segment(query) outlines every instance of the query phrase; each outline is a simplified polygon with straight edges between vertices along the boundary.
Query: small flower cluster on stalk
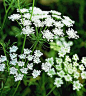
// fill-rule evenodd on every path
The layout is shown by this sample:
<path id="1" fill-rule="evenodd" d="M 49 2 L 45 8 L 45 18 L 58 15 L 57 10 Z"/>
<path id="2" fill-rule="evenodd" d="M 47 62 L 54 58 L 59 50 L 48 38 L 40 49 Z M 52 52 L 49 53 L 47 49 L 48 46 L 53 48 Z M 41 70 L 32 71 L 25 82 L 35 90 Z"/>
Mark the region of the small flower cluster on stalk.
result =
<path id="1" fill-rule="evenodd" d="M 10 19 L 13 21 L 17 20 L 22 27 L 22 31 L 21 34 L 25 34 L 30 37 L 32 38 L 34 34 L 35 35 L 37 36 L 35 37 L 40 37 L 39 40 L 43 39 L 41 40 L 46 39 L 48 41 L 53 41 L 54 37 L 55 36 L 59 36 L 63 37 L 64 36 L 68 36 L 69 39 L 72 38 L 76 39 L 80 37 L 77 35 L 77 31 L 75 31 L 71 28 L 75 22 L 71 20 L 68 16 L 61 16 L 61 13 L 53 10 L 49 11 L 42 11 L 40 8 L 34 7 L 32 12 L 32 7 L 28 8 L 30 9 L 26 9 L 24 8 L 19 10 L 18 8 L 17 10 L 18 14 L 14 14 L 8 17 Z M 68 30 L 64 30 L 65 27 L 68 27 Z M 18 13 L 20 12 L 21 14 Z M 41 31 L 38 31 L 39 30 Z"/>
<path id="2" fill-rule="evenodd" d="M 18 48 L 19 47 L 12 45 L 14 46 L 10 47 L 10 51 L 8 52 L 10 52 L 9 56 L 10 56 L 9 66 L 6 66 L 10 68 L 9 69 L 10 74 L 14 75 L 15 79 L 15 81 L 17 81 L 22 80 L 25 74 L 28 74 L 28 70 L 32 70 L 33 79 L 34 78 L 36 78 L 39 74 L 40 76 L 41 71 L 39 70 L 34 69 L 33 71 L 33 64 L 39 64 L 41 62 L 40 57 L 44 54 L 39 51 L 41 50 L 36 50 L 34 51 L 34 55 L 31 55 L 31 53 L 32 51 L 28 49 L 24 49 L 24 53 L 19 55 L 16 53 L 16 52 Z M 0 60 L 0 64 L 1 62 L 0 67 L 0 71 L 5 71 L 6 62 L 7 60 L 6 56 L 2 56 L 1 54 Z"/>
<path id="3" fill-rule="evenodd" d="M 51 77 L 56 76 L 54 84 L 58 87 L 61 87 L 62 84 L 64 84 L 64 80 L 67 82 L 69 82 L 73 84 L 73 90 L 75 90 L 79 91 L 79 89 L 81 89 L 83 85 L 84 84 L 80 83 L 79 78 L 86 79 L 86 73 L 85 68 L 86 60 L 85 62 L 86 59 L 86 58 L 84 57 L 82 58 L 81 63 L 78 63 L 79 58 L 77 54 L 73 55 L 72 59 L 68 56 L 66 54 L 65 58 L 61 57 L 63 58 L 60 57 L 55 59 L 57 60 L 55 62 L 57 63 L 54 63 L 54 61 L 52 57 L 45 60 L 46 62 L 41 64 L 43 65 L 41 66 L 44 71 L 48 73 L 46 74 Z M 84 60 L 83 58 L 84 58 L 85 58 Z"/>

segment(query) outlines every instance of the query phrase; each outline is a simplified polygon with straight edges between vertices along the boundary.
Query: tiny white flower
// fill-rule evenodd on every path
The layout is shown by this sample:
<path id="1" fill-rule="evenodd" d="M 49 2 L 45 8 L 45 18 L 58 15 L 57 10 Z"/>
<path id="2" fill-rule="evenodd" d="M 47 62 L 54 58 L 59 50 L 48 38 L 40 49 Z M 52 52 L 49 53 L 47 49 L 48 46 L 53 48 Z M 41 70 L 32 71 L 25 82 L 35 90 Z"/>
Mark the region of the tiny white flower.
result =
<path id="1" fill-rule="evenodd" d="M 48 72 L 50 69 L 51 68 L 47 62 L 46 63 L 42 63 L 41 68 L 42 66 L 42 69 L 46 72 Z"/>
<path id="2" fill-rule="evenodd" d="M 39 58 L 40 57 L 34 57 L 33 62 L 37 64 L 41 62 Z"/>
<path id="3" fill-rule="evenodd" d="M 73 90 L 75 90 L 79 91 L 83 85 L 80 83 L 79 84 L 79 80 L 75 81 L 73 81 Z"/>
<path id="4" fill-rule="evenodd" d="M 19 67 L 20 65 L 21 67 L 24 66 L 25 62 L 21 61 L 17 62 Z"/>
<path id="5" fill-rule="evenodd" d="M 41 71 L 39 70 L 34 69 L 32 73 L 33 77 L 34 78 L 38 77 L 40 75 Z"/>
<path id="6" fill-rule="evenodd" d="M 62 69 L 59 73 L 58 71 L 57 73 L 61 78 L 64 77 L 65 73 Z"/>
<path id="7" fill-rule="evenodd" d="M 61 78 L 55 78 L 54 86 L 55 85 L 58 87 L 56 88 L 60 87 L 62 87 L 60 86 L 64 83 L 63 82 Z"/>
<path id="8" fill-rule="evenodd" d="M 56 62 L 57 64 L 61 64 L 62 62 L 62 58 L 56 58 Z"/>
<path id="9" fill-rule="evenodd" d="M 22 80 L 24 75 L 22 74 L 17 74 L 13 77 L 15 77 L 15 82 L 21 80 Z"/>
<path id="10" fill-rule="evenodd" d="M 73 55 L 73 58 L 72 59 L 76 61 L 80 59 L 79 58 L 77 54 Z"/>
<path id="11" fill-rule="evenodd" d="M 22 17 L 21 16 L 20 14 L 14 14 L 8 17 L 8 18 L 12 20 L 13 21 L 18 20 Z"/>
<path id="12" fill-rule="evenodd" d="M 12 67 L 8 69 L 10 70 L 10 74 L 14 74 L 12 75 L 17 74 L 18 69 L 14 68 L 16 67 Z"/>
<path id="13" fill-rule="evenodd" d="M 4 71 L 5 67 L 5 64 L 0 64 L 0 71 Z"/>
<path id="14" fill-rule="evenodd" d="M 13 53 L 11 53 L 10 56 L 11 59 L 13 59 L 17 57 L 17 54 Z"/>
<path id="15" fill-rule="evenodd" d="M 71 61 L 70 57 L 66 55 L 66 56 L 65 60 L 71 62 Z"/>
<path id="16" fill-rule="evenodd" d="M 82 63 L 80 66 L 79 64 L 79 68 L 82 72 L 83 70 L 84 72 L 85 68 Z"/>
<path id="17" fill-rule="evenodd" d="M 72 77 L 68 74 L 64 76 L 65 80 L 68 81 L 72 81 Z"/>
<path id="18" fill-rule="evenodd" d="M 57 70 L 62 70 L 62 67 L 60 63 L 59 65 L 57 65 L 55 66 Z"/>
<path id="19" fill-rule="evenodd" d="M 29 12 L 29 10 L 25 8 L 21 8 L 23 9 L 17 9 L 17 12 L 26 13 L 24 12 Z"/>
<path id="20" fill-rule="evenodd" d="M 74 31 L 71 27 L 71 30 L 69 27 L 68 31 L 65 32 L 67 33 L 69 40 L 71 38 L 78 39 L 79 37 L 80 36 L 76 35 L 77 31 Z"/>
<path id="21" fill-rule="evenodd" d="M 26 57 L 26 55 L 25 54 L 21 54 L 19 55 L 18 55 L 20 59 L 25 59 Z"/>
<path id="22" fill-rule="evenodd" d="M 41 50 L 35 50 L 34 53 L 35 57 L 40 57 L 44 54 L 43 53 L 39 51 Z"/>
<path id="23" fill-rule="evenodd" d="M 45 37 L 48 41 L 54 39 L 54 34 L 53 34 L 48 30 L 44 30 L 44 32 L 42 32 L 43 36 L 44 39 Z"/>
<path id="24" fill-rule="evenodd" d="M 25 67 L 21 68 L 20 70 L 23 74 L 27 74 L 28 72 L 27 73 L 28 68 L 23 68 Z"/>
<path id="25" fill-rule="evenodd" d="M 48 66 L 50 66 L 51 67 L 54 63 L 53 57 L 45 59 L 46 63 L 47 61 Z"/>
<path id="26" fill-rule="evenodd" d="M 86 71 L 82 71 L 81 75 L 82 79 L 86 79 Z"/>
<path id="27" fill-rule="evenodd" d="M 51 77 L 56 74 L 54 68 L 53 68 L 49 70 L 47 74 Z"/>
<path id="28" fill-rule="evenodd" d="M 80 75 L 80 73 L 79 72 L 75 72 L 74 74 L 74 78 L 78 79 Z"/>
<path id="29" fill-rule="evenodd" d="M 25 49 L 24 47 L 24 54 L 30 54 L 32 51 L 28 49 Z"/>
<path id="30" fill-rule="evenodd" d="M 10 61 L 11 66 L 12 65 L 16 65 L 17 63 L 17 58 L 13 59 Z"/>
<path id="31" fill-rule="evenodd" d="M 12 52 L 16 52 L 18 48 L 17 46 L 13 45 L 14 46 L 10 47 L 10 54 Z"/>
<path id="32" fill-rule="evenodd" d="M 1 58 L 1 62 L 7 61 L 7 60 L 6 56 L 2 56 L 2 54 L 0 60 Z"/>
<path id="33" fill-rule="evenodd" d="M 31 70 L 33 70 L 33 63 L 28 63 L 27 68 Z"/>
<path id="34" fill-rule="evenodd" d="M 84 64 L 86 68 L 86 57 L 82 57 L 82 58 L 81 62 L 84 63 Z"/>
<path id="35" fill-rule="evenodd" d="M 26 58 L 30 61 L 32 61 L 34 56 L 30 55 L 29 54 Z"/>

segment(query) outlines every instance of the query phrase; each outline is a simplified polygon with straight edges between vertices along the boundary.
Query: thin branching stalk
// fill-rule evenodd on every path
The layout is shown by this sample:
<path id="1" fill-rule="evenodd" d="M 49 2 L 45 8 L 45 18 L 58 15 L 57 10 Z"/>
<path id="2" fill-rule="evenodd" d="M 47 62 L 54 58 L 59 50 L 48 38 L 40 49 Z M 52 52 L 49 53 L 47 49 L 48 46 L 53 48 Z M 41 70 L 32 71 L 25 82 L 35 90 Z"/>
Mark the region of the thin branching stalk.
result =
<path id="1" fill-rule="evenodd" d="M 12 96 L 14 96 L 17 91 L 19 86 L 21 82 L 22 81 L 19 81 L 15 90 Z M 26 36 L 25 34 L 23 45 L 21 54 L 22 52 L 23 54 L 23 52 L 25 45 L 26 40 Z M 31 20 L 33 12 L 33 11 L 35 0 L 33 0 L 32 11 L 30 19 Z M 32 52 L 33 52 L 36 47 L 38 42 L 34 45 Z M 19 0 L 18 1 L 18 5 L 20 11 L 20 9 Z"/>

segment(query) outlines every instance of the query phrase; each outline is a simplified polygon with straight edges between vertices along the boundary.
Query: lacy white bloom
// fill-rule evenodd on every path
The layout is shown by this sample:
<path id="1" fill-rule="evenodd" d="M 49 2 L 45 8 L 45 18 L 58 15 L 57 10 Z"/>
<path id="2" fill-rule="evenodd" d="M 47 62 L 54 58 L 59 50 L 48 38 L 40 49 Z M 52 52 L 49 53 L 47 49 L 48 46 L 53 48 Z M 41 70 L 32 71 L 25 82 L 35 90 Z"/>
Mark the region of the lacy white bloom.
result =
<path id="1" fill-rule="evenodd" d="M 40 57 L 44 54 L 43 53 L 39 51 L 41 50 L 35 50 L 34 53 L 35 57 Z"/>
<path id="2" fill-rule="evenodd" d="M 59 65 L 57 65 L 55 66 L 57 70 L 62 70 L 62 67 L 60 63 Z"/>
<path id="3" fill-rule="evenodd" d="M 55 30 L 54 28 L 52 32 L 56 35 L 60 36 L 64 36 L 63 30 L 59 28 L 60 29 L 55 28 Z"/>
<path id="4" fill-rule="evenodd" d="M 63 15 L 64 19 L 62 19 L 63 24 L 64 24 L 69 27 L 73 26 L 74 22 L 75 21 L 72 21 L 68 16 L 64 16 Z"/>
<path id="5" fill-rule="evenodd" d="M 7 61 L 7 60 L 6 56 L 2 56 L 2 54 L 0 59 L 2 59 L 0 61 L 2 62 Z"/>
<path id="6" fill-rule="evenodd" d="M 74 78 L 78 79 L 80 77 L 80 73 L 78 72 L 74 72 Z"/>
<path id="7" fill-rule="evenodd" d="M 8 18 L 12 20 L 13 21 L 18 20 L 22 17 L 21 16 L 20 14 L 14 14 L 8 17 Z"/>
<path id="8" fill-rule="evenodd" d="M 66 56 L 65 60 L 71 62 L 71 58 L 70 57 L 66 55 Z"/>
<path id="9" fill-rule="evenodd" d="M 30 63 L 28 63 L 27 68 L 31 70 L 33 70 L 33 63 L 28 64 Z"/>
<path id="10" fill-rule="evenodd" d="M 51 77 L 56 74 L 55 71 L 55 69 L 53 68 L 49 70 L 47 74 Z"/>
<path id="11" fill-rule="evenodd" d="M 64 77 L 65 73 L 62 69 L 60 72 L 57 72 L 58 76 L 62 77 L 60 78 Z"/>
<path id="12" fill-rule="evenodd" d="M 48 41 L 53 39 L 54 38 L 54 34 L 53 34 L 48 30 L 44 30 L 44 32 L 42 32 L 43 36 L 44 39 L 45 37 Z"/>
<path id="13" fill-rule="evenodd" d="M 79 91 L 79 88 L 80 90 L 83 85 L 80 83 L 79 84 L 79 80 L 75 81 L 73 81 L 73 90 L 75 90 Z"/>
<path id="14" fill-rule="evenodd" d="M 38 70 L 34 69 L 32 74 L 33 76 L 33 78 L 35 78 L 39 76 L 41 72 L 42 71 Z"/>
<path id="15" fill-rule="evenodd" d="M 17 74 L 13 77 L 15 77 L 15 81 L 17 81 L 22 80 L 24 75 L 22 74 Z"/>
<path id="16" fill-rule="evenodd" d="M 29 10 L 25 8 L 21 9 L 17 9 L 17 12 L 26 13 L 24 12 L 29 12 Z"/>
<path id="17" fill-rule="evenodd" d="M 28 37 L 30 34 L 34 34 L 34 30 L 33 27 L 27 26 L 23 28 L 21 34 L 26 34 Z"/>
<path id="18" fill-rule="evenodd" d="M 55 78 L 54 86 L 55 85 L 58 87 L 56 88 L 61 87 L 61 84 L 63 84 L 63 82 L 61 78 Z"/>
<path id="19" fill-rule="evenodd" d="M 20 59 L 25 59 L 26 57 L 26 55 L 25 54 L 21 54 L 19 55 L 18 55 Z"/>
<path id="20" fill-rule="evenodd" d="M 5 64 L 0 64 L 0 71 L 4 71 L 5 67 Z"/>
<path id="21" fill-rule="evenodd" d="M 26 58 L 30 61 L 32 61 L 34 56 L 32 55 L 28 55 Z"/>
<path id="22" fill-rule="evenodd" d="M 61 59 L 63 58 L 57 58 L 56 56 L 56 62 L 57 64 L 61 64 L 63 60 Z"/>
<path id="23" fill-rule="evenodd" d="M 79 64 L 79 69 L 82 71 L 86 70 L 85 69 L 84 65 L 82 63 L 80 66 Z"/>
<path id="24" fill-rule="evenodd" d="M 64 76 L 65 80 L 68 81 L 72 81 L 72 77 L 68 74 Z"/>
<path id="25" fill-rule="evenodd" d="M 46 63 L 42 63 L 41 68 L 42 66 L 42 69 L 46 72 L 48 72 L 50 69 L 51 68 L 47 62 Z"/>
<path id="26" fill-rule="evenodd" d="M 28 68 L 21 68 L 20 70 L 23 74 L 27 74 L 28 72 L 27 73 Z"/>
<path id="27" fill-rule="evenodd" d="M 86 71 L 82 71 L 81 75 L 82 79 L 86 79 Z"/>
<path id="28" fill-rule="evenodd" d="M 80 59 L 79 58 L 77 54 L 73 55 L 73 58 L 72 59 L 76 61 Z"/>
<path id="29" fill-rule="evenodd" d="M 19 67 L 20 65 L 21 67 L 24 66 L 25 62 L 21 61 L 17 62 Z"/>
<path id="30" fill-rule="evenodd" d="M 14 46 L 10 47 L 10 54 L 12 52 L 16 52 L 18 48 L 17 46 L 13 45 Z"/>
<path id="31" fill-rule="evenodd" d="M 13 59 L 10 61 L 11 66 L 12 65 L 16 65 L 17 63 L 17 58 Z"/>
<path id="32" fill-rule="evenodd" d="M 46 18 L 44 22 L 44 25 L 49 26 L 47 27 L 53 26 L 53 22 L 56 22 L 51 18 Z"/>
<path id="33" fill-rule="evenodd" d="M 80 63 L 74 62 L 73 61 L 73 66 L 78 66 L 79 64 Z"/>
<path id="34" fill-rule="evenodd" d="M 65 25 L 60 21 L 56 21 L 52 24 L 59 29 L 60 29 Z"/>
<path id="35" fill-rule="evenodd" d="M 39 58 L 40 57 L 34 57 L 33 62 L 37 64 L 41 62 Z"/>
<path id="36" fill-rule="evenodd" d="M 13 53 L 14 54 L 10 54 L 10 57 L 12 60 L 16 58 L 17 56 L 17 54 Z"/>
<path id="37" fill-rule="evenodd" d="M 22 16 L 25 17 L 23 18 L 30 19 L 31 15 L 30 13 L 26 13 Z"/>
<path id="38" fill-rule="evenodd" d="M 68 31 L 65 32 L 67 33 L 69 40 L 71 38 L 78 39 L 79 37 L 80 36 L 76 35 L 77 31 L 74 31 L 71 27 L 71 30 L 69 27 Z"/>
<path id="39" fill-rule="evenodd" d="M 82 58 L 81 62 L 84 63 L 84 64 L 86 68 L 86 57 L 82 57 Z"/>
<path id="40" fill-rule="evenodd" d="M 14 68 L 16 67 L 12 67 L 8 69 L 10 70 L 10 74 L 14 74 L 12 75 L 17 74 L 18 69 Z"/>
<path id="41" fill-rule="evenodd" d="M 53 10 L 49 11 L 50 13 L 58 15 L 61 15 L 61 13 L 57 11 Z"/>
<path id="42" fill-rule="evenodd" d="M 52 66 L 54 63 L 53 57 L 45 59 L 46 63 L 47 61 L 48 66 L 52 67 Z"/>
<path id="43" fill-rule="evenodd" d="M 25 49 L 24 47 L 24 54 L 30 54 L 32 51 L 28 49 Z"/>

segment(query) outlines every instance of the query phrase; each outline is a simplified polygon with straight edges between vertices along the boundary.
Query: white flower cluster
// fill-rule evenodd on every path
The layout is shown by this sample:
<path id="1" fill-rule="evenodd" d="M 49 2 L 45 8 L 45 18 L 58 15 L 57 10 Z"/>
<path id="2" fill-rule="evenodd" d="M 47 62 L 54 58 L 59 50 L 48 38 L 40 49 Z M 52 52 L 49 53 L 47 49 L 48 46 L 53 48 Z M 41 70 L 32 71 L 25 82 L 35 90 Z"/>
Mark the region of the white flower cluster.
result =
<path id="1" fill-rule="evenodd" d="M 49 58 L 45 60 L 46 62 L 41 64 L 43 65 L 41 66 L 44 71 L 48 73 L 46 74 L 51 77 L 56 76 L 54 84 L 58 87 L 62 87 L 60 86 L 62 85 L 64 80 L 71 83 L 72 81 L 73 86 L 73 90 L 75 90 L 79 91 L 83 86 L 83 85 L 84 84 L 80 83 L 79 78 L 86 79 L 86 74 L 85 67 L 86 61 L 85 63 L 86 58 L 84 56 L 81 61 L 82 63 L 83 64 L 79 63 L 81 64 L 78 63 L 79 58 L 77 54 L 73 55 L 72 59 L 68 56 L 66 55 L 64 59 L 60 57 L 61 58 L 56 58 L 56 59 L 55 63 L 56 62 L 55 64 L 53 58 Z"/>
<path id="2" fill-rule="evenodd" d="M 50 48 L 56 51 L 58 51 L 59 57 L 63 57 L 68 53 L 70 53 L 70 47 L 74 44 L 72 43 L 74 42 L 70 41 L 67 42 L 64 37 L 60 37 L 60 38 L 57 36 L 55 36 L 55 38 L 54 42 L 51 42 L 50 44 Z"/>
<path id="3" fill-rule="evenodd" d="M 32 70 L 33 79 L 34 78 L 36 78 L 39 74 L 40 76 L 41 71 L 39 70 L 34 69 L 33 71 L 33 64 L 37 64 L 41 62 L 40 57 L 44 54 L 39 51 L 41 50 L 36 50 L 34 51 L 34 55 L 30 55 L 32 54 L 32 51 L 28 49 L 24 49 L 24 53 L 19 55 L 16 53 L 18 49 L 18 47 L 13 45 L 14 46 L 10 47 L 9 53 L 10 51 L 9 57 L 10 55 L 9 69 L 10 74 L 14 75 L 15 81 L 18 81 L 23 79 L 24 75 L 24 74 L 28 74 L 28 70 Z M 7 59 L 6 60 L 6 56 L 2 56 L 1 54 L 0 61 L 0 71 L 4 71 L 5 67 L 5 63 L 4 63 Z"/>
<path id="4" fill-rule="evenodd" d="M 25 35 L 30 36 L 32 34 L 36 35 L 34 34 L 37 33 L 36 30 L 34 29 L 38 28 L 42 29 L 41 32 L 39 31 L 38 33 L 41 33 L 43 37 L 44 38 L 48 41 L 52 41 L 54 38 L 54 36 L 62 36 L 62 38 L 65 34 L 66 32 L 66 36 L 67 34 L 69 39 L 71 38 L 76 39 L 80 37 L 77 35 L 77 31 L 75 31 L 71 28 L 75 22 L 72 20 L 67 16 L 61 16 L 61 13 L 57 11 L 52 10 L 50 11 L 43 11 L 39 8 L 35 7 L 33 9 L 33 13 L 31 17 L 32 9 L 32 7 L 28 8 L 30 9 L 26 9 L 24 8 L 19 10 L 18 8 L 17 10 L 18 14 L 14 14 L 8 17 L 10 19 L 13 21 L 16 20 L 18 20 L 19 24 L 21 24 L 22 28 L 22 30 L 21 34 L 27 34 Z M 64 26 L 68 27 L 68 30 L 65 30 L 65 32 L 63 32 L 63 28 Z M 18 13 L 20 12 L 21 14 Z M 32 26 L 33 24 L 33 28 Z M 50 29 L 51 27 L 51 31 Z"/>

